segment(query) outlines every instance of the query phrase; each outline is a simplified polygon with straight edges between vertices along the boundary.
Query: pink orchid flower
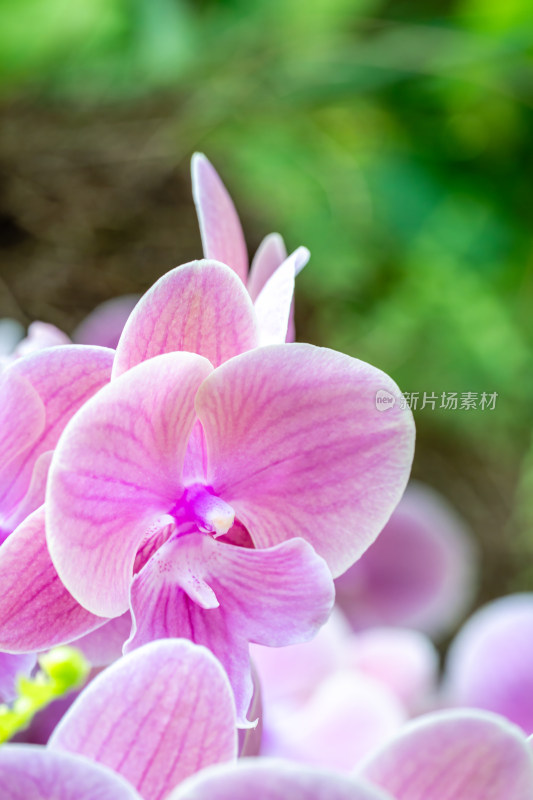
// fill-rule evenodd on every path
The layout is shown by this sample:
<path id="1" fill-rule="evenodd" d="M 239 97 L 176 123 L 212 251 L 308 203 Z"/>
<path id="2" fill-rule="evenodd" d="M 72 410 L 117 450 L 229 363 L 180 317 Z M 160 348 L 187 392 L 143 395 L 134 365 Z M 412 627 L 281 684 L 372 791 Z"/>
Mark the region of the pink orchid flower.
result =
<path id="1" fill-rule="evenodd" d="M 523 593 L 500 598 L 482 607 L 464 625 L 452 643 L 447 656 L 443 690 L 444 701 L 449 705 L 478 707 L 501 714 L 520 727 L 528 734 L 533 734 L 533 593 Z"/>
<path id="2" fill-rule="evenodd" d="M 218 661 L 205 649 L 183 640 L 165 640 L 151 643 L 118 661 L 94 679 L 80 694 L 54 731 L 46 747 L 10 744 L 0 747 L 0 788 L 2 800 L 122 800 L 163 800 L 182 781 L 201 769 L 217 763 L 234 761 L 236 757 L 235 707 L 228 679 Z"/>
<path id="3" fill-rule="evenodd" d="M 288 257 L 284 242 L 279 234 L 270 234 L 261 243 L 248 271 L 248 254 L 240 220 L 227 190 L 213 166 L 203 154 L 195 153 L 191 165 L 193 192 L 199 223 L 205 257 L 228 265 L 238 276 L 247 288 L 258 316 L 262 344 L 271 344 L 294 341 L 294 282 L 297 275 L 308 262 L 310 255 L 306 248 L 300 247 Z M 283 318 L 283 324 L 278 324 L 273 328 L 271 322 L 271 307 L 276 298 L 279 303 L 279 316 Z"/>
<path id="4" fill-rule="evenodd" d="M 131 312 L 139 300 L 139 295 L 123 295 L 104 302 L 100 304 L 84 318 L 72 333 L 72 340 L 79 344 L 100 346 L 115 349 L 125 324 Z"/>
<path id="5" fill-rule="evenodd" d="M 52 452 L 66 424 L 76 411 L 110 379 L 114 352 L 102 348 L 74 346 L 51 347 L 12 362 L 0 375 L 0 541 L 4 540 L 26 516 L 44 502 L 44 487 Z"/>
<path id="6" fill-rule="evenodd" d="M 414 432 L 411 414 L 397 407 L 385 415 L 376 412 L 374 399 L 378 386 L 398 390 L 389 378 L 368 365 L 338 353 L 306 345 L 279 345 L 253 350 L 228 360 L 215 370 L 206 359 L 192 353 L 174 352 L 154 357 L 128 369 L 86 403 L 67 427 L 54 455 L 47 491 L 46 522 L 48 549 L 65 586 L 88 612 L 106 617 L 119 616 L 131 607 L 134 623 L 126 651 L 154 638 L 182 635 L 209 646 L 227 668 L 236 696 L 240 723 L 244 723 L 252 692 L 248 654 L 249 640 L 275 647 L 306 640 L 325 622 L 333 602 L 331 575 L 344 571 L 376 537 L 404 489 L 412 457 Z M 45 586 L 33 598 L 53 613 Z M 132 352 L 123 354 L 128 365 L 139 358 L 134 339 Z"/>
<path id="7" fill-rule="evenodd" d="M 407 725 L 350 776 L 333 771 L 298 765 L 279 759 L 251 758 L 232 764 L 222 764 L 210 767 L 186 780 L 169 796 L 168 800 L 264 800 L 286 798 L 293 800 L 529 800 L 533 794 L 533 750 L 519 730 L 498 716 L 482 712 L 466 711 L 431 714 Z"/>
<path id="8" fill-rule="evenodd" d="M 44 501 L 46 480 L 53 451 L 66 424 L 87 399 L 93 396 L 110 378 L 114 352 L 103 348 L 68 345 L 41 350 L 11 363 L 0 375 L 0 538 L 0 577 L 2 588 L 0 603 L 0 648 L 6 652 L 29 653 L 70 641 L 104 624 L 106 620 L 89 613 L 77 603 L 62 585 L 48 555 L 44 533 Z M 40 595 L 41 587 L 46 587 L 48 603 L 41 603 L 37 609 L 32 601 Z M 62 619 L 61 627 L 53 627 L 57 617 Z M 12 661 L 12 668 L 17 669 L 17 658 Z M 12 660 L 6 655 L 6 663 Z"/>
<path id="9" fill-rule="evenodd" d="M 290 758 L 297 761 L 342 770 L 352 770 L 355 764 L 397 732 L 409 716 L 427 710 L 437 693 L 438 655 L 430 640 L 419 632 L 397 628 L 370 629 L 359 634 L 352 633 L 348 624 L 337 609 L 311 642 L 274 650 L 252 645 L 251 655 L 260 677 L 264 704 L 262 755 Z"/>
<path id="10" fill-rule="evenodd" d="M 431 488 L 414 481 L 409 484 L 404 496 L 377 540 L 357 563 L 336 581 L 337 602 L 356 630 L 374 626 L 397 626 L 417 629 L 431 636 L 440 637 L 452 629 L 471 604 L 476 585 L 477 561 L 473 540 L 464 522 L 444 498 Z"/>

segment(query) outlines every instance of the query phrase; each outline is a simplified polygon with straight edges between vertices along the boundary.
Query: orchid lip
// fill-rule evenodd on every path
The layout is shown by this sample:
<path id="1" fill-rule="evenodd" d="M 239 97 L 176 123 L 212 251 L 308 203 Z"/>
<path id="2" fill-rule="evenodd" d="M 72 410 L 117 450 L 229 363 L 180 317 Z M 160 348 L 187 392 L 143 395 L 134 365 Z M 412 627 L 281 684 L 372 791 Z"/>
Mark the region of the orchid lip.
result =
<path id="1" fill-rule="evenodd" d="M 201 532 L 213 534 L 215 538 L 226 534 L 234 524 L 235 518 L 235 512 L 233 508 L 218 496 L 207 486 L 197 483 L 186 487 L 182 500 L 174 513 L 176 519 L 184 516 L 195 523 Z"/>

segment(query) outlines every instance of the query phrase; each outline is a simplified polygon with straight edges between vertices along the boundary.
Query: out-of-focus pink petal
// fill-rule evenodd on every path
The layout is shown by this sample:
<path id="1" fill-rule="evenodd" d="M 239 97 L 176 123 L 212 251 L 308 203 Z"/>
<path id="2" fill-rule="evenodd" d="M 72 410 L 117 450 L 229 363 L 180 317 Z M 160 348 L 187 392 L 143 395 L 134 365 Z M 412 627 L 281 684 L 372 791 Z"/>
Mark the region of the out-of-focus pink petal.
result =
<path id="1" fill-rule="evenodd" d="M 267 281 L 255 301 L 254 306 L 258 321 L 261 345 L 280 344 L 286 341 L 293 303 L 295 276 L 309 260 L 310 254 L 306 247 L 300 247 L 286 259 Z"/>
<path id="2" fill-rule="evenodd" d="M 152 527 L 162 525 L 161 518 L 171 511 L 182 495 L 181 471 L 190 432 L 195 419 L 193 402 L 197 388 L 212 368 L 208 361 L 192 353 L 169 353 L 143 362 L 112 382 L 82 408 L 66 429 L 54 453 L 48 481 L 46 508 L 47 540 L 52 559 L 65 585 L 83 605 L 95 613 L 108 616 L 119 616 L 129 607 L 129 590 L 137 550 Z"/>
<path id="3" fill-rule="evenodd" d="M 20 416 L 20 409 L 12 416 L 9 424 L 18 431 L 28 425 L 32 431 L 31 441 L 9 462 L 2 460 L 0 467 L 1 507 L 13 511 L 29 489 L 36 463 L 42 454 L 54 448 L 67 422 L 84 403 L 109 381 L 114 352 L 103 348 L 74 345 L 66 345 L 39 351 L 12 363 L 2 376 L 7 381 L 20 380 L 29 382 L 45 410 L 45 421 L 39 420 L 39 430 L 32 428 L 32 404 L 36 404 L 35 400 L 29 400 L 30 410 L 24 404 L 24 416 Z"/>
<path id="4" fill-rule="evenodd" d="M 52 347 L 71 344 L 71 340 L 65 333 L 55 326 L 41 321 L 35 321 L 29 325 L 27 336 L 21 341 L 17 345 L 14 351 L 15 357 L 23 357 L 40 350 Z"/>
<path id="5" fill-rule="evenodd" d="M 127 779 L 139 792 L 145 800 L 160 800 L 188 776 L 209 765 L 234 759 L 236 755 L 235 710 L 230 686 L 221 665 L 210 652 L 187 641 L 174 639 L 153 642 L 117 661 L 94 679 L 79 696 L 53 733 L 49 743 L 50 749 L 79 753 L 109 767 Z"/>
<path id="6" fill-rule="evenodd" d="M 212 767 L 190 778 L 171 794 L 168 800 L 257 800 L 393 800 L 390 795 L 362 780 L 356 780 L 329 770 L 307 767 L 279 759 L 263 758 L 249 758 L 232 765 L 223 765 Z"/>
<path id="7" fill-rule="evenodd" d="M 444 688 L 445 699 L 452 705 L 478 707 L 501 714 L 522 728 L 528 735 L 533 732 L 533 593 L 524 593 L 501 598 L 485 606 L 474 614 L 461 629 L 449 650 L 446 665 Z"/>
<path id="8" fill-rule="evenodd" d="M 0 548 L 0 584 L 2 588 L 0 596 L 0 650 L 22 653 L 43 650 L 58 644 L 66 643 L 102 625 L 107 620 L 95 616 L 79 605 L 62 584 L 51 561 L 46 544 L 44 525 L 44 508 L 41 507 L 26 519 L 8 538 Z"/>
<path id="9" fill-rule="evenodd" d="M 28 676 L 36 663 L 36 658 L 34 654 L 27 654 L 17 655 L 0 652 L 0 703 L 7 703 L 14 699 L 16 695 L 16 678 L 20 675 Z"/>
<path id="10" fill-rule="evenodd" d="M 439 666 L 438 653 L 430 640 L 418 631 L 396 628 L 373 628 L 356 635 L 347 643 L 346 664 L 372 677 L 386 685 L 413 714 L 427 710 L 427 705 L 436 694 Z"/>
<path id="11" fill-rule="evenodd" d="M 93 667 L 99 667 L 106 666 L 121 657 L 123 646 L 130 634 L 132 624 L 131 615 L 129 611 L 119 617 L 110 620 L 99 628 L 72 642 L 72 646 L 80 650 Z"/>
<path id="12" fill-rule="evenodd" d="M 390 743 L 374 754 L 356 772 L 390 792 L 396 800 L 502 800 L 529 800 L 533 795 L 533 756 L 521 731 L 501 718 L 486 712 L 465 710 L 454 712 L 441 712 L 423 717 L 407 725 Z"/>
<path id="13" fill-rule="evenodd" d="M 383 684 L 365 675 L 347 671 L 340 671 L 332 674 L 321 683 L 312 697 L 308 702 L 292 713 L 287 709 L 273 718 L 262 748 L 262 754 L 272 756 L 285 756 L 301 762 L 347 771 L 352 770 L 357 763 L 399 731 L 407 716 L 405 709 L 393 692 Z"/>
<path id="14" fill-rule="evenodd" d="M 111 299 L 100 304 L 77 326 L 72 335 L 73 341 L 80 344 L 101 346 L 115 349 L 125 324 L 131 312 L 139 300 L 139 296 L 131 294 Z"/>
<path id="15" fill-rule="evenodd" d="M 252 696 L 252 687 L 247 643 L 252 641 L 271 646 L 280 646 L 306 640 L 325 622 L 333 604 L 332 582 L 326 565 L 306 542 L 296 539 L 263 551 L 223 544 L 209 536 L 190 534 L 167 542 L 136 577 L 132 587 L 132 609 L 135 621 L 132 637 L 126 648 L 130 649 L 156 638 L 171 636 L 182 636 L 209 647 L 226 669 L 234 690 L 240 724 L 244 724 Z"/>
<path id="16" fill-rule="evenodd" d="M 141 299 L 129 317 L 117 347 L 112 377 L 116 377 L 142 361 L 164 353 L 175 351 L 188 351 L 204 356 L 215 366 L 234 356 L 258 345 L 258 334 L 254 311 L 250 298 L 243 284 L 226 265 L 212 261 L 195 261 L 176 268 L 159 279 Z"/>
<path id="17" fill-rule="evenodd" d="M 121 777 L 110 770 L 83 757 L 60 752 L 52 752 L 45 747 L 15 744 L 0 747 L 0 784 L 2 800 L 73 800 L 142 800 L 136 791 Z"/>
<path id="18" fill-rule="evenodd" d="M 268 280 L 287 257 L 287 251 L 282 237 L 277 233 L 271 233 L 264 238 L 259 247 L 252 261 L 247 284 L 248 291 L 253 301 L 257 300 L 256 299 Z"/>
<path id="19" fill-rule="evenodd" d="M 225 263 L 234 270 L 244 283 L 247 279 L 248 265 L 248 255 L 243 232 L 237 212 L 229 194 L 215 169 L 203 154 L 195 153 L 191 162 L 193 196 L 198 218 L 205 257 Z"/>
<path id="20" fill-rule="evenodd" d="M 329 619 L 320 629 L 313 639 L 304 643 L 285 647 L 273 648 L 252 644 L 250 651 L 253 663 L 257 666 L 266 713 L 274 706 L 281 704 L 290 707 L 297 706 L 308 700 L 321 681 L 340 668 L 344 662 L 346 643 L 351 635 L 351 629 L 339 610 L 334 609 Z"/>
<path id="21" fill-rule="evenodd" d="M 414 426 L 410 409 L 401 409 L 398 404 L 384 412 L 376 410 L 376 393 L 380 388 L 398 396 L 399 390 L 388 376 L 367 364 L 333 351 L 306 345 L 276 345 L 246 353 L 223 364 L 201 385 L 195 404 L 206 435 L 209 457 L 208 484 L 232 507 L 258 547 L 266 547 L 298 535 L 307 540 L 326 561 L 335 576 L 345 571 L 376 538 L 404 491 L 412 461 L 414 442 Z"/>
<path id="22" fill-rule="evenodd" d="M 463 521 L 438 493 L 426 486 L 412 481 L 394 513 L 374 544 L 352 568 L 336 581 L 337 601 L 356 629 L 377 625 L 411 627 L 435 636 L 441 635 L 453 627 L 471 602 L 476 583 L 476 559 L 472 540 Z"/>

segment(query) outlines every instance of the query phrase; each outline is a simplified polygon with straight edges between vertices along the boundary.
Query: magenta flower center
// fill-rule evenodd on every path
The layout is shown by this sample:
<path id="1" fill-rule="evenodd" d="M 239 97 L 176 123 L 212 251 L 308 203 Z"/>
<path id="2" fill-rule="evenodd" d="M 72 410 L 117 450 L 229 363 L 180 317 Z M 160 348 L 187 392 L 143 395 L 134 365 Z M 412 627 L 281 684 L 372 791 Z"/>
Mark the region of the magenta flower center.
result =
<path id="1" fill-rule="evenodd" d="M 182 499 L 172 514 L 178 522 L 187 520 L 195 523 L 199 531 L 213 534 L 215 538 L 227 534 L 235 521 L 235 513 L 233 508 L 214 493 L 210 487 L 197 483 L 186 488 Z"/>

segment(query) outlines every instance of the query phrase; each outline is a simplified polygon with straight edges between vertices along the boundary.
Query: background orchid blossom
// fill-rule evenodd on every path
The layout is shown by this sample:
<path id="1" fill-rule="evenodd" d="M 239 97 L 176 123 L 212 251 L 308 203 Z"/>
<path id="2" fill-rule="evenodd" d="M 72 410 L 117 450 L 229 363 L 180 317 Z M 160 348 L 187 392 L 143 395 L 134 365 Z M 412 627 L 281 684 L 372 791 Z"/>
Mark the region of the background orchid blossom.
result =
<path id="1" fill-rule="evenodd" d="M 350 777 L 333 771 L 295 765 L 283 760 L 259 758 L 246 759 L 237 763 L 211 767 L 193 776 L 179 786 L 167 800 L 248 800 L 251 796 L 258 800 L 277 800 L 284 797 L 294 800 L 530 800 L 533 790 L 533 750 L 521 732 L 502 718 L 485 712 L 463 711 L 432 714 L 408 725 L 379 750 L 373 754 Z"/>
<path id="2" fill-rule="evenodd" d="M 134 625 L 127 649 L 160 636 L 185 635 L 210 647 L 226 667 L 236 694 L 241 723 L 252 697 L 247 648 L 249 640 L 277 646 L 309 639 L 328 616 L 334 598 L 328 565 L 335 575 L 351 564 L 377 535 L 404 488 L 412 458 L 413 430 L 411 414 L 398 407 L 385 416 L 374 409 L 376 387 L 397 388 L 382 372 L 346 356 L 307 345 L 278 345 L 254 350 L 230 359 L 215 370 L 205 358 L 189 353 L 169 353 L 148 359 L 118 376 L 76 415 L 56 451 L 47 494 L 47 543 L 55 565 L 69 591 L 94 615 L 117 616 L 132 607 Z M 131 353 L 125 351 L 127 364 L 139 359 L 137 339 L 131 339 Z M 128 325 L 121 341 L 128 342 Z M 230 271 L 220 264 L 224 277 Z"/>
<path id="3" fill-rule="evenodd" d="M 262 755 L 291 758 L 300 762 L 349 771 L 358 762 L 396 733 L 410 714 L 425 711 L 435 702 L 437 693 L 438 655 L 430 640 L 419 632 L 397 628 L 370 629 L 355 635 L 337 608 L 312 642 L 276 649 L 252 646 L 251 655 L 260 677 L 264 703 Z"/>
<path id="4" fill-rule="evenodd" d="M 215 169 L 203 154 L 197 152 L 193 157 L 191 165 L 193 195 L 199 222 L 205 259 L 212 259 L 226 264 L 236 273 L 247 288 L 259 318 L 262 344 L 271 344 L 294 340 L 294 307 L 293 298 L 295 277 L 308 262 L 310 255 L 306 248 L 300 247 L 288 257 L 282 237 L 276 233 L 268 235 L 260 245 L 249 269 L 248 253 L 241 224 L 231 197 Z M 282 307 L 287 309 L 287 324 L 282 338 L 271 330 L 265 311 L 270 309 L 273 297 L 283 297 Z"/>
<path id="5" fill-rule="evenodd" d="M 443 701 L 448 705 L 478 707 L 501 714 L 520 727 L 528 734 L 533 734 L 533 594 L 524 593 L 504 597 L 487 604 L 477 611 L 464 625 L 453 640 L 447 655 L 443 685 Z"/>
<path id="6" fill-rule="evenodd" d="M 76 411 L 110 379 L 114 352 L 105 348 L 72 346 L 52 347 L 35 353 L 11 363 L 0 375 L 0 541 L 4 540 L 22 521 L 44 501 L 44 490 L 48 468 L 53 450 L 66 424 Z"/>
<path id="7" fill-rule="evenodd" d="M 2 589 L 0 600 L 0 649 L 26 653 L 71 640 L 104 623 L 105 619 L 97 618 L 81 608 L 62 585 L 49 557 L 45 539 L 43 503 L 48 470 L 53 450 L 67 422 L 83 403 L 109 381 L 114 351 L 102 348 L 70 345 L 45 349 L 12 362 L 0 375 L 0 539 L 0 578 Z M 19 656 L 2 655 L 6 675 L 12 675 L 33 661 L 29 655 L 25 663 Z M 63 618 L 61 628 L 53 628 L 57 617 Z M 5 691 L 10 691 L 11 679 L 6 678 Z M 43 602 L 43 586 L 46 590 L 47 602 Z M 35 597 L 41 598 L 36 606 Z"/>
<path id="8" fill-rule="evenodd" d="M 476 589 L 478 568 L 476 551 L 466 523 L 442 496 L 430 487 L 413 480 L 378 538 L 359 561 L 336 581 L 336 601 L 353 625 L 354 629 L 359 630 L 372 626 L 398 626 L 417 629 L 434 637 L 441 637 L 452 629 L 468 608 Z"/>
<path id="9" fill-rule="evenodd" d="M 100 674 L 79 696 L 56 728 L 47 746 L 5 745 L 0 748 L 0 784 L 3 800 L 49 800 L 51 795 L 59 800 L 157 800 L 162 800 L 183 780 L 203 767 L 236 759 L 235 706 L 227 677 L 219 663 L 209 651 L 184 640 L 165 640 L 151 643 L 124 657 Z"/>

